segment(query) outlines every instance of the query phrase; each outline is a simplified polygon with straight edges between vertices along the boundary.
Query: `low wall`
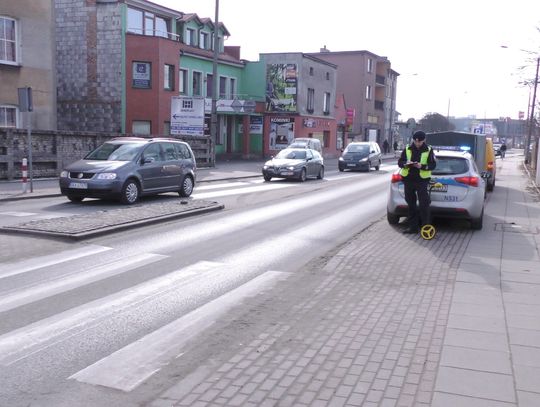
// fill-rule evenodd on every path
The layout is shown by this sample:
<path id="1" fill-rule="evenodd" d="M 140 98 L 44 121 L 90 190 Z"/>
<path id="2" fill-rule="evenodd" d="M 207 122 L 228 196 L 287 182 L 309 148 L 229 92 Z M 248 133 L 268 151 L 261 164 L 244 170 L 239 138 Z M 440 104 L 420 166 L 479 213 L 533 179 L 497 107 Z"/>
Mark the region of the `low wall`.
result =
<path id="1" fill-rule="evenodd" d="M 63 167 L 83 157 L 89 152 L 104 142 L 112 138 L 130 135 L 82 132 L 50 131 L 36 130 L 31 132 L 32 144 L 32 174 L 34 178 L 58 177 Z M 27 131 L 23 129 L 12 129 L 0 128 L 0 179 L 8 180 L 17 179 L 22 177 L 21 167 L 23 158 L 28 158 L 27 148 L 28 140 Z M 207 137 L 187 137 L 183 136 L 178 138 L 189 143 L 195 155 L 199 167 L 209 166 L 211 162 L 210 149 L 211 140 Z"/>

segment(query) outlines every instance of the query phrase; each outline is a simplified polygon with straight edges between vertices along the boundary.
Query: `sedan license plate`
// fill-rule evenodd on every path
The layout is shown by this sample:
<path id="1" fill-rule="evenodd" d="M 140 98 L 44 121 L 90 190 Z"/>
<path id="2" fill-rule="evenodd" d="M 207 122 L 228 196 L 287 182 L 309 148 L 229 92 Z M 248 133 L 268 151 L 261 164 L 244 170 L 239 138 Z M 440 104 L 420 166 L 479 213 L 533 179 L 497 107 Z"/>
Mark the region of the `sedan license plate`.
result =
<path id="1" fill-rule="evenodd" d="M 70 182 L 69 187 L 69 188 L 76 189 L 88 189 L 88 184 L 79 182 Z"/>
<path id="2" fill-rule="evenodd" d="M 281 171 L 281 173 L 279 174 L 286 176 L 292 176 L 293 174 L 293 172 L 291 171 Z"/>
<path id="3" fill-rule="evenodd" d="M 352 164 L 350 163 L 346 165 L 349 167 L 355 167 L 356 165 L 357 164 Z"/>

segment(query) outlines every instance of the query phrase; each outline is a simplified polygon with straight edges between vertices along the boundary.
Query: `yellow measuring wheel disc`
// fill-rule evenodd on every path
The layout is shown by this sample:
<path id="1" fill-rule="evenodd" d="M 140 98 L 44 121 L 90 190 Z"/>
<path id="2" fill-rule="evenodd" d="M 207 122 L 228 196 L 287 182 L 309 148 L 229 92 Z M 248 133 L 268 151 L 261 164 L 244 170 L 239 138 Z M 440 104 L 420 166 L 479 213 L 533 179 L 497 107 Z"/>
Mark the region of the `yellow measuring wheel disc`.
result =
<path id="1" fill-rule="evenodd" d="M 430 224 L 425 224 L 427 225 L 422 226 L 421 231 L 421 237 L 426 240 L 430 240 L 435 236 L 436 230 L 434 226 Z"/>

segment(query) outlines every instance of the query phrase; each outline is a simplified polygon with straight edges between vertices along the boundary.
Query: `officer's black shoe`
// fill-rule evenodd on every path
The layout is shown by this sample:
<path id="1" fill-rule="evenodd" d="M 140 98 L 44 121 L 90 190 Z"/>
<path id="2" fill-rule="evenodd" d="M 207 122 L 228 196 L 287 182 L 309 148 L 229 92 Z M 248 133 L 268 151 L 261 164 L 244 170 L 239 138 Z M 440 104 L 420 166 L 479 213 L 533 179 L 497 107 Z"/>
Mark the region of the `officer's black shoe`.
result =
<path id="1" fill-rule="evenodd" d="M 419 233 L 419 230 L 417 229 L 413 229 L 409 228 L 403 231 L 404 234 L 415 234 Z"/>

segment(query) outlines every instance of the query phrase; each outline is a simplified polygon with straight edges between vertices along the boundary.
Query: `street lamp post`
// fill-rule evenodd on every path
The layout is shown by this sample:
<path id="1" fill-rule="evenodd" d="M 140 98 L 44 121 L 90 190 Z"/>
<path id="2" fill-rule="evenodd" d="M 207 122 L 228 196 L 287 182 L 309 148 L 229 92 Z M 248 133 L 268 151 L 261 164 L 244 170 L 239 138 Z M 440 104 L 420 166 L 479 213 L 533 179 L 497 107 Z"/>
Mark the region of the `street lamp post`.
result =
<path id="1" fill-rule="evenodd" d="M 215 148 L 217 140 L 217 129 L 218 131 L 217 120 L 218 74 L 219 37 L 219 0 L 215 0 L 215 18 L 214 25 L 213 44 L 214 48 L 213 57 L 213 71 L 212 82 L 213 80 L 212 91 L 211 116 L 210 131 L 211 140 L 210 145 L 210 154 L 211 166 L 215 166 L 215 157 L 216 155 Z"/>
<path id="2" fill-rule="evenodd" d="M 534 115 L 536 99 L 536 96 L 538 81 L 540 62 L 540 55 L 538 58 L 537 56 L 536 73 L 534 83 L 533 91 L 532 102 L 530 109 L 530 113 L 528 130 L 525 147 L 525 163 L 528 164 L 531 158 L 529 149 L 530 151 L 531 138 L 533 130 L 535 126 Z"/>

